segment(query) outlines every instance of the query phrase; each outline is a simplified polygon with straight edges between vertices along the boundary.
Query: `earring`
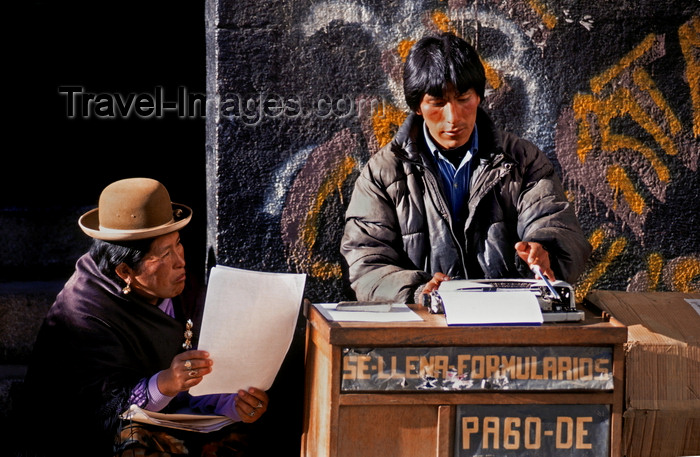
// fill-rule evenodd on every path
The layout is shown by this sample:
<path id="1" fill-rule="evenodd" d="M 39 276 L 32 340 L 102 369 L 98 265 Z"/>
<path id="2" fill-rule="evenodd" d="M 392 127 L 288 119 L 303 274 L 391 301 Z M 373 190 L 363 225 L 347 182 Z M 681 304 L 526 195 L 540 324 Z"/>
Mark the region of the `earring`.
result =
<path id="1" fill-rule="evenodd" d="M 122 290 L 123 294 L 127 295 L 128 294 L 131 292 L 131 288 L 129 283 L 127 283 L 125 287 Z"/>

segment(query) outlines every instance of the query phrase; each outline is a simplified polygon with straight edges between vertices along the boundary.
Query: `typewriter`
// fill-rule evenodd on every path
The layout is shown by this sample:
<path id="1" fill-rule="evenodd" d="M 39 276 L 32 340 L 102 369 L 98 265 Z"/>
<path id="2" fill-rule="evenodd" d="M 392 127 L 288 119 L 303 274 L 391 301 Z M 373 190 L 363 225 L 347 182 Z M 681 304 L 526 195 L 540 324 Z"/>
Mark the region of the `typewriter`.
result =
<path id="1" fill-rule="evenodd" d="M 576 308 L 574 292 L 573 288 L 569 283 L 558 280 L 550 283 L 559 296 L 555 296 L 544 281 L 532 279 L 481 279 L 477 280 L 453 280 L 441 282 L 439 290 L 423 295 L 423 305 L 429 308 L 430 312 L 434 314 L 445 314 L 440 291 L 458 291 L 466 293 L 473 293 L 495 291 L 517 291 L 528 290 L 536 296 L 542 312 L 544 322 L 575 322 L 584 320 L 584 312 Z"/>

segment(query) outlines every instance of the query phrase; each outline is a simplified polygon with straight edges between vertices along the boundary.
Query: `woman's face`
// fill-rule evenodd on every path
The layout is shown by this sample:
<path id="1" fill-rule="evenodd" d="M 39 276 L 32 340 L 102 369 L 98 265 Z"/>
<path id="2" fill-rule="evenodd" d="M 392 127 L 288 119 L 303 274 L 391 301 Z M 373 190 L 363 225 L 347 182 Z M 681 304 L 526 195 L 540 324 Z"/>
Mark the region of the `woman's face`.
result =
<path id="1" fill-rule="evenodd" d="M 132 280 L 130 284 L 132 290 L 155 303 L 158 299 L 171 298 L 180 294 L 184 290 L 186 276 L 185 269 L 184 249 L 178 231 L 158 237 L 154 240 L 149 251 L 139 265 L 137 270 L 132 270 L 130 275 Z"/>

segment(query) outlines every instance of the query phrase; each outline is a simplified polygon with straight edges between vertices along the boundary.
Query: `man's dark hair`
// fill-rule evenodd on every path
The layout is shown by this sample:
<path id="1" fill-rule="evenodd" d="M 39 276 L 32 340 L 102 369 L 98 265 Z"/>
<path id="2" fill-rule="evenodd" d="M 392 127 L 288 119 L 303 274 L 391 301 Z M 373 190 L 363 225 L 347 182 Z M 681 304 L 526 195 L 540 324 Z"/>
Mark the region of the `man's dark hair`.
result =
<path id="1" fill-rule="evenodd" d="M 464 93 L 472 87 L 483 101 L 486 80 L 484 68 L 476 51 L 469 43 L 453 34 L 445 33 L 440 35 L 424 37 L 414 44 L 406 60 L 404 67 L 404 93 L 407 104 L 412 111 L 417 111 L 425 94 L 437 97 L 443 96 L 449 86 L 454 87 L 458 94 Z"/>
<path id="2" fill-rule="evenodd" d="M 138 265 L 149 251 L 152 243 L 154 239 L 147 239 L 128 242 L 109 242 L 97 239 L 94 239 L 90 250 L 90 254 L 101 272 L 107 277 L 116 281 L 117 283 L 122 284 L 123 280 L 117 275 L 115 269 L 119 264 L 123 263 L 136 270 Z"/>

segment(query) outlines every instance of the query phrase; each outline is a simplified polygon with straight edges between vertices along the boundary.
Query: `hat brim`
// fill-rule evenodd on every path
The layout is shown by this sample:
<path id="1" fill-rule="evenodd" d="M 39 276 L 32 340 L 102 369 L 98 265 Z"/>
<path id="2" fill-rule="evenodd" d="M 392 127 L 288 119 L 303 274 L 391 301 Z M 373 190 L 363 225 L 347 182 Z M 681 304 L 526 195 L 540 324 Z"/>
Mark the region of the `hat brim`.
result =
<path id="1" fill-rule="evenodd" d="M 176 203 L 172 203 L 173 211 L 173 221 L 163 225 L 146 229 L 132 230 L 106 230 L 99 225 L 99 217 L 98 208 L 89 211 L 79 218 L 79 227 L 90 237 L 106 241 L 126 241 L 139 240 L 153 238 L 180 230 L 186 226 L 190 221 L 192 216 L 192 211 L 188 206 Z"/>

